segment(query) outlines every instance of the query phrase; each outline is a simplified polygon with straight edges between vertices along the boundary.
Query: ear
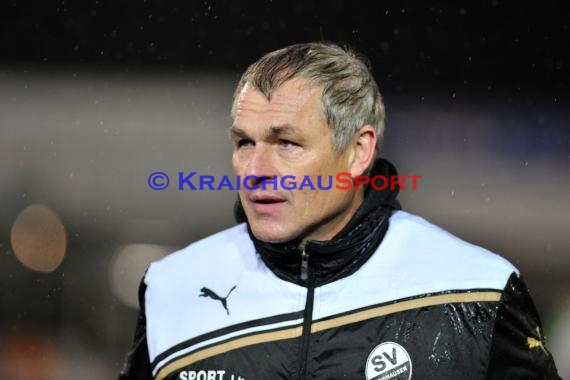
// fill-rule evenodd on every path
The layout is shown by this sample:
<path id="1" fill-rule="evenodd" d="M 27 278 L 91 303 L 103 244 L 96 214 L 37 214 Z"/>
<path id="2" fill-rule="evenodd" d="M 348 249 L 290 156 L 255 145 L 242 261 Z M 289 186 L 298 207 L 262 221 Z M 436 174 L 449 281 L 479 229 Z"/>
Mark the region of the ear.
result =
<path id="1" fill-rule="evenodd" d="M 356 134 L 353 144 L 353 153 L 350 171 L 352 178 L 363 174 L 371 166 L 373 159 L 374 161 L 377 139 L 377 135 L 375 130 L 371 125 L 367 124 L 362 127 Z"/>

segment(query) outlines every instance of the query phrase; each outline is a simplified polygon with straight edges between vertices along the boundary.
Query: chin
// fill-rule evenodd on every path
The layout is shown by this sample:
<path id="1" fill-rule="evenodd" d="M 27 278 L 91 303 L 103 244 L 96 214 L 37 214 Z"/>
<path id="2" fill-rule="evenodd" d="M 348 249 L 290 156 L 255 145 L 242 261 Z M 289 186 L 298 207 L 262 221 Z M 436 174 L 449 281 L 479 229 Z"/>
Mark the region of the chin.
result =
<path id="1" fill-rule="evenodd" d="M 276 230 L 271 228 L 267 228 L 268 226 L 261 223 L 262 227 L 255 224 L 249 224 L 254 236 L 258 239 L 265 242 L 272 243 L 283 243 L 294 239 L 295 236 L 292 234 L 284 231 Z"/>

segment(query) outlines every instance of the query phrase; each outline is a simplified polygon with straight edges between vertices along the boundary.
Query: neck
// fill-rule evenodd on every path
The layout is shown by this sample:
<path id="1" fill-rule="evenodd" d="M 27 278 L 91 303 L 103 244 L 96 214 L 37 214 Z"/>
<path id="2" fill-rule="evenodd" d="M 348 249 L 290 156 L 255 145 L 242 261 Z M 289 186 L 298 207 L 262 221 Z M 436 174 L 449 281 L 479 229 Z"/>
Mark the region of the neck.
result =
<path id="1" fill-rule="evenodd" d="M 308 241 L 328 241 L 333 239 L 341 231 L 345 228 L 352 219 L 362 204 L 364 199 L 364 191 L 361 189 L 355 193 L 352 201 L 349 207 L 336 214 L 331 216 L 329 221 L 324 222 L 327 227 L 326 231 L 322 231 L 317 228 L 315 230 L 307 232 L 298 245 L 298 248 L 302 251 Z M 335 223 L 331 222 L 336 219 Z"/>

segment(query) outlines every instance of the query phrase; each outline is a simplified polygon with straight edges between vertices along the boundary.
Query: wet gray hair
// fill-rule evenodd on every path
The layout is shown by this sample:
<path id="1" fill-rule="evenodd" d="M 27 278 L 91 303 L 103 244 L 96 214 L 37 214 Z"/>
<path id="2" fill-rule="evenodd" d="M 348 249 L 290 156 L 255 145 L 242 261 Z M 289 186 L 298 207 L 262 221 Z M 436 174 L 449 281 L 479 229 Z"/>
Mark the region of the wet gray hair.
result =
<path id="1" fill-rule="evenodd" d="M 232 115 L 235 116 L 236 100 L 246 84 L 250 84 L 259 90 L 270 100 L 272 92 L 287 81 L 297 77 L 306 78 L 310 85 L 322 88 L 322 103 L 325 117 L 332 134 L 332 145 L 336 152 L 343 152 L 360 128 L 367 124 L 373 125 L 378 137 L 376 153 L 379 152 L 384 130 L 385 110 L 380 92 L 371 72 L 370 65 L 365 57 L 358 55 L 348 48 L 344 48 L 330 42 L 312 42 L 293 45 L 268 53 L 250 66 L 242 76 L 234 93 Z"/>

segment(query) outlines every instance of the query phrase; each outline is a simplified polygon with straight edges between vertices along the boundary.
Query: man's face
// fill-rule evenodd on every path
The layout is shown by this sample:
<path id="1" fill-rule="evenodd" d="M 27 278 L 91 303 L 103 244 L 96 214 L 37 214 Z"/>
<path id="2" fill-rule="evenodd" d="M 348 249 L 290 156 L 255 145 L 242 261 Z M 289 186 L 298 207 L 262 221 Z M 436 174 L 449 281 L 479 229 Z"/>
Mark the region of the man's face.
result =
<path id="1" fill-rule="evenodd" d="M 234 121 L 230 134 L 234 143 L 232 163 L 235 176 L 240 174 L 242 181 L 247 176 L 267 177 L 276 180 L 278 187 L 275 191 L 272 183 L 266 183 L 266 189 L 249 190 L 242 186 L 239 195 L 253 233 L 260 240 L 271 242 L 283 242 L 295 239 L 303 240 L 329 240 L 345 226 L 360 204 L 361 194 L 354 191 L 336 189 L 335 175 L 340 172 L 350 172 L 354 150 L 351 145 L 342 153 L 336 153 L 332 146 L 331 132 L 327 125 L 321 101 L 321 88 L 310 87 L 304 78 L 295 78 L 286 82 L 272 93 L 270 101 L 252 85 L 246 85 L 236 99 Z M 316 190 L 306 187 L 301 190 L 287 190 L 282 188 L 280 179 L 286 175 L 293 176 L 298 188 L 305 176 L 309 175 Z M 329 190 L 320 190 L 317 185 L 319 175 L 324 188 L 330 184 L 329 176 L 333 176 L 333 187 Z M 260 185 L 259 182 L 249 181 L 250 186 Z"/>

